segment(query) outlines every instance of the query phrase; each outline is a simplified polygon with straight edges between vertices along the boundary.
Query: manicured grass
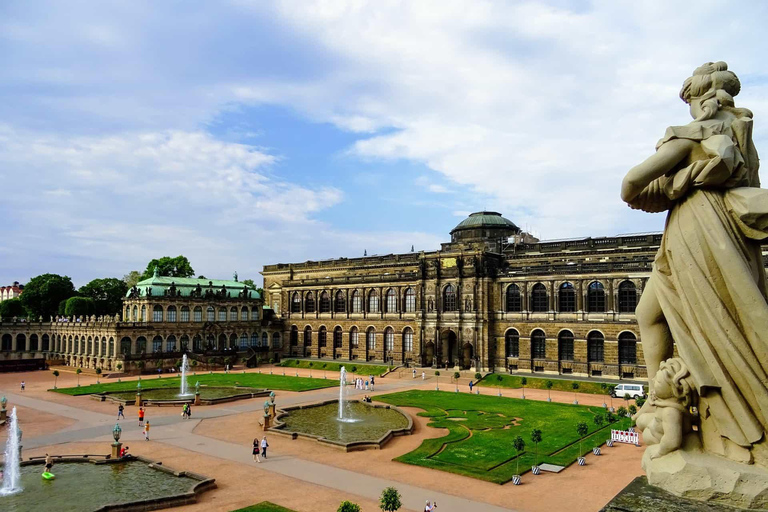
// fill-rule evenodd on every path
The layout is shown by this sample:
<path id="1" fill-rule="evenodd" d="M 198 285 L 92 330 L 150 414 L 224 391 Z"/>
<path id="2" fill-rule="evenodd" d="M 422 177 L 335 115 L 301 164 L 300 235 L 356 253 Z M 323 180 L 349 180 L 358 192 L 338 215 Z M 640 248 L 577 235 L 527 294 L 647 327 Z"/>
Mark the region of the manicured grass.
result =
<path id="1" fill-rule="evenodd" d="M 270 502 L 265 501 L 254 505 L 233 511 L 234 512 L 296 512 L 292 510 L 275 504 Z"/>
<path id="2" fill-rule="evenodd" d="M 582 393 L 608 395 L 608 390 L 601 389 L 601 383 L 558 379 L 550 379 L 535 377 L 525 377 L 527 380 L 526 388 L 539 389 L 546 389 L 546 384 L 547 380 L 551 380 L 553 384 L 552 390 L 573 392 L 572 383 L 577 381 L 579 385 L 578 393 Z M 501 374 L 489 374 L 479 381 L 476 385 L 487 387 L 518 388 L 522 388 L 522 376 Z M 615 382 L 613 385 L 619 384 Z"/>
<path id="3" fill-rule="evenodd" d="M 526 446 L 519 458 L 519 473 L 529 471 L 535 460 L 565 466 L 575 462 L 578 456 L 587 453 L 610 437 L 610 429 L 627 429 L 630 425 L 630 418 L 624 418 L 610 425 L 604 424 L 599 431 L 593 420 L 596 415 L 604 416 L 606 411 L 601 407 L 592 407 L 450 392 L 414 390 L 379 396 L 375 399 L 398 406 L 415 407 L 425 410 L 418 415 L 431 418 L 429 426 L 448 429 L 449 433 L 442 438 L 425 440 L 417 449 L 394 460 L 460 474 L 501 484 L 510 481 L 517 472 L 517 456 L 512 441 L 518 434 L 525 440 Z M 579 446 L 576 425 L 582 421 L 587 422 L 589 433 Z M 538 446 L 538 459 L 536 459 L 536 447 L 531 440 L 532 429 L 542 430 L 542 440 Z"/>
<path id="4" fill-rule="evenodd" d="M 389 369 L 387 366 L 362 363 L 350 362 L 339 363 L 320 360 L 311 361 L 305 360 L 288 359 L 281 362 L 279 366 L 310 369 L 315 370 L 339 371 L 343 365 L 349 373 L 380 376 Z"/>
<path id="5" fill-rule="evenodd" d="M 188 375 L 187 380 L 191 387 L 198 381 L 201 385 L 216 386 L 239 386 L 264 389 L 298 391 L 304 391 L 336 386 L 338 382 L 332 379 L 328 379 L 262 374 L 252 373 L 206 374 Z M 61 388 L 54 390 L 57 392 L 70 395 L 80 395 L 110 391 L 134 391 L 137 387 L 137 380 L 132 381 L 103 383 L 77 387 Z M 180 377 L 168 377 L 158 378 L 142 379 L 142 388 L 157 388 L 180 387 Z"/>

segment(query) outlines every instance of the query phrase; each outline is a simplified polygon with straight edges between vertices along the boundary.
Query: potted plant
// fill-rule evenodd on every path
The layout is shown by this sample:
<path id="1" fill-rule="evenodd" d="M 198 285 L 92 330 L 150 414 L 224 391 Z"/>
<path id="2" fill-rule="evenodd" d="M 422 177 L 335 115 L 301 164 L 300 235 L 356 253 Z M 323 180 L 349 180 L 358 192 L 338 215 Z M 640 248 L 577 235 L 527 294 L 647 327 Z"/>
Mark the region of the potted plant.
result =
<path id="1" fill-rule="evenodd" d="M 456 371 L 458 372 L 454 372 L 453 377 L 455 381 L 456 387 L 456 391 L 458 394 L 459 390 L 458 385 L 458 381 L 460 377 L 460 372 Z"/>
<path id="2" fill-rule="evenodd" d="M 435 371 L 436 381 L 436 390 L 439 390 L 439 381 L 440 371 L 438 370 Z"/>
<path id="3" fill-rule="evenodd" d="M 118 371 L 122 370 L 123 367 L 122 363 L 117 363 L 116 368 Z"/>
<path id="4" fill-rule="evenodd" d="M 610 403 L 610 409 L 613 413 L 614 410 L 612 401 L 614 396 L 616 385 L 610 384 L 612 385 L 608 385 L 607 394 L 608 392 Z"/>
<path id="5" fill-rule="evenodd" d="M 516 436 L 513 442 L 513 446 L 517 453 L 516 460 L 516 475 L 513 476 L 513 485 L 519 485 L 521 484 L 519 468 L 519 462 L 521 454 L 525 448 L 525 443 L 524 439 L 520 436 Z"/>
<path id="6" fill-rule="evenodd" d="M 79 377 L 82 372 L 82 370 L 81 368 L 77 368 L 75 374 L 76 372 L 77 378 L 77 387 L 80 387 L 79 381 Z"/>
<path id="7" fill-rule="evenodd" d="M 601 391 L 603 391 L 604 394 L 607 393 L 608 387 L 609 387 L 608 384 L 603 382 L 604 383 L 600 383 L 600 387 Z M 608 407 L 604 399 L 602 406 L 605 408 Z"/>
<path id="8" fill-rule="evenodd" d="M 380 499 L 380 507 L 383 512 L 394 512 L 400 509 L 402 505 L 401 501 L 401 497 L 398 491 L 393 487 L 386 487 L 382 492 Z"/>
<path id="9" fill-rule="evenodd" d="M 577 382 L 572 382 L 572 384 L 571 386 L 574 391 L 574 404 L 578 404 L 578 400 L 577 395 L 578 389 L 580 388 L 580 384 Z"/>
<path id="10" fill-rule="evenodd" d="M 527 384 L 527 379 L 526 377 L 522 377 L 521 380 L 522 389 L 522 393 L 521 398 L 524 399 L 525 399 L 525 387 Z"/>
<path id="11" fill-rule="evenodd" d="M 594 416 L 593 420 L 597 428 L 596 430 L 600 430 L 602 427 L 604 420 L 604 416 L 599 414 Z M 593 453 L 596 455 L 600 455 L 600 449 L 599 444 L 593 448 Z"/>
<path id="12" fill-rule="evenodd" d="M 619 418 L 623 418 L 627 416 L 627 410 L 624 406 L 620 406 L 617 411 L 617 414 Z"/>
<path id="13" fill-rule="evenodd" d="M 637 412 L 637 407 L 633 404 L 632 404 L 627 408 L 628 414 L 630 417 L 634 416 Z"/>
<path id="14" fill-rule="evenodd" d="M 57 389 L 56 382 L 57 384 L 57 379 L 60 374 L 58 370 L 54 370 L 52 373 L 55 379 L 54 384 L 54 388 L 52 389 Z"/>
<path id="15" fill-rule="evenodd" d="M 551 390 L 554 384 L 553 381 L 549 380 L 548 379 L 545 383 L 545 386 L 548 391 L 548 402 L 551 402 Z"/>
<path id="16" fill-rule="evenodd" d="M 497 375 L 496 378 L 498 385 L 498 396 L 500 397 L 502 396 L 501 389 L 501 384 L 503 380 L 503 378 L 501 375 Z"/>
<path id="17" fill-rule="evenodd" d="M 583 438 L 587 435 L 589 428 L 586 422 L 582 421 L 577 424 L 576 429 L 579 436 L 579 450 L 577 459 L 579 467 L 585 465 L 585 460 L 583 456 L 582 447 L 582 442 Z"/>
<path id="18" fill-rule="evenodd" d="M 542 434 L 541 430 L 537 429 L 533 429 L 531 432 L 531 440 L 535 445 L 535 453 L 534 466 L 532 467 L 532 471 L 535 475 L 539 475 L 538 458 L 538 445 L 542 440 Z"/>

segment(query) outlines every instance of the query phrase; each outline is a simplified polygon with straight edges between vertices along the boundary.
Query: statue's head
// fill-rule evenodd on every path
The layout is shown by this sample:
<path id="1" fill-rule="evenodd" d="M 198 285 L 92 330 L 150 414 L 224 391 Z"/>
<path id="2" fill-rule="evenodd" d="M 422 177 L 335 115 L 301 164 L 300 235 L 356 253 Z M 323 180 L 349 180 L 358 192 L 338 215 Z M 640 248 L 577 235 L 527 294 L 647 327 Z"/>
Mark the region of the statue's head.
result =
<path id="1" fill-rule="evenodd" d="M 692 76 L 686 79 L 680 92 L 680 98 L 691 106 L 691 115 L 697 120 L 704 120 L 712 118 L 720 107 L 734 107 L 734 96 L 738 95 L 741 86 L 738 78 L 733 72 L 728 70 L 727 64 L 723 61 L 706 63 L 695 70 Z"/>
<path id="2" fill-rule="evenodd" d="M 679 358 L 671 358 L 662 362 L 656 375 L 653 380 L 654 386 L 654 393 L 658 399 L 675 399 L 682 403 L 685 407 L 692 405 L 695 387 L 692 378 L 688 369 L 684 362 Z"/>

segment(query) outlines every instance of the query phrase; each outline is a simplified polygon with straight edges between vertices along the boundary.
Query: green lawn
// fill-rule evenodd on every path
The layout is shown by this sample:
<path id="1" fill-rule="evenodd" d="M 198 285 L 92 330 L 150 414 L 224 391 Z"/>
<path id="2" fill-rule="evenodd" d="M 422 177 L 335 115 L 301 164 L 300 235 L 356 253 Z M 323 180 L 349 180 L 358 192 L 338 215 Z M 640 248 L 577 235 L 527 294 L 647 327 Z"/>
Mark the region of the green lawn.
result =
<path id="1" fill-rule="evenodd" d="M 527 380 L 526 388 L 539 389 L 546 389 L 546 385 L 547 380 L 551 380 L 553 384 L 552 390 L 573 392 L 572 383 L 577 381 L 579 385 L 578 393 L 599 394 L 608 395 L 608 391 L 601 388 L 601 383 L 558 379 L 550 379 L 534 377 L 525 377 Z M 518 388 L 522 388 L 522 376 L 502 374 L 489 374 L 475 385 L 487 387 Z M 614 385 L 619 383 L 612 383 Z"/>
<path id="2" fill-rule="evenodd" d="M 388 371 L 388 367 L 383 365 L 379 365 L 351 362 L 345 362 L 341 363 L 318 360 L 314 361 L 304 360 L 289 359 L 281 362 L 279 366 L 298 368 L 302 368 L 316 370 L 339 371 L 342 366 L 346 367 L 347 372 L 365 375 L 372 375 L 379 376 Z"/>
<path id="3" fill-rule="evenodd" d="M 187 379 L 190 387 L 199 381 L 201 385 L 216 386 L 240 386 L 276 390 L 304 391 L 336 386 L 338 382 L 332 379 L 315 378 L 262 374 L 252 373 L 206 374 L 188 375 Z M 121 382 L 113 382 L 76 387 L 62 388 L 54 390 L 60 393 L 72 395 L 80 395 L 110 391 L 132 391 L 137 389 L 137 380 Z M 141 380 L 143 388 L 155 388 L 180 387 L 180 377 L 167 377 L 159 378 L 155 377 Z"/>
<path id="4" fill-rule="evenodd" d="M 417 449 L 394 460 L 460 474 L 501 484 L 509 481 L 517 472 L 517 457 L 512 441 L 518 434 L 526 441 L 526 448 L 519 457 L 520 473 L 529 471 L 536 457 L 536 448 L 530 437 L 532 429 L 541 429 L 542 441 L 538 447 L 538 461 L 566 466 L 574 462 L 579 455 L 589 452 L 594 446 L 603 444 L 610 436 L 610 428 L 626 429 L 630 424 L 629 417 L 610 425 L 604 424 L 600 431 L 593 421 L 596 415 L 604 416 L 605 410 L 601 407 L 591 407 L 480 395 L 449 392 L 414 390 L 375 397 L 377 401 L 383 401 L 397 406 L 416 407 L 425 410 L 418 415 L 431 418 L 429 426 L 448 429 L 449 433 L 442 438 L 425 440 Z M 582 441 L 580 453 L 576 425 L 583 420 L 589 427 L 589 435 Z"/>
<path id="5" fill-rule="evenodd" d="M 267 501 L 265 501 L 251 506 L 232 511 L 235 512 L 296 512 L 292 510 L 275 504 Z"/>

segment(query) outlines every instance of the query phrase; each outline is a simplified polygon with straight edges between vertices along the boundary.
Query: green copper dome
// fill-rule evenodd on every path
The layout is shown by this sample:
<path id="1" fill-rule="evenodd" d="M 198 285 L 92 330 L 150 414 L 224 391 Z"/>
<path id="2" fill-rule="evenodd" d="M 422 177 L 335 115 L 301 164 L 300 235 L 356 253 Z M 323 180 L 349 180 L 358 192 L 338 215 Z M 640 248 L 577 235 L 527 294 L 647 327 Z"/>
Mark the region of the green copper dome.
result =
<path id="1" fill-rule="evenodd" d="M 457 225 L 451 232 L 468 229 L 487 228 L 504 228 L 516 231 L 520 229 L 511 221 L 505 218 L 498 212 L 486 211 L 482 211 L 480 212 L 472 213 L 470 216 Z"/>

